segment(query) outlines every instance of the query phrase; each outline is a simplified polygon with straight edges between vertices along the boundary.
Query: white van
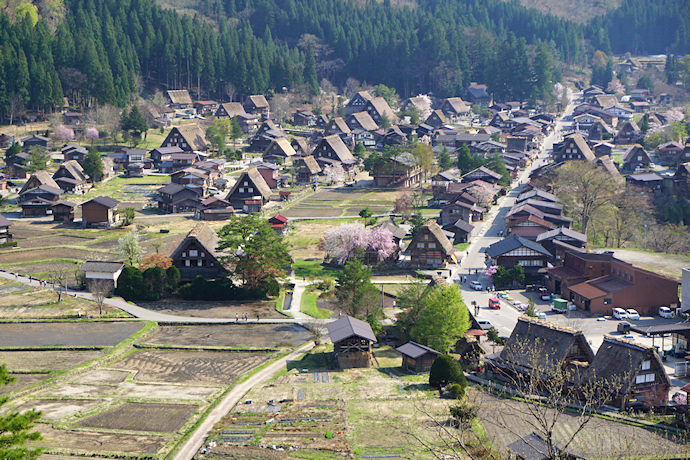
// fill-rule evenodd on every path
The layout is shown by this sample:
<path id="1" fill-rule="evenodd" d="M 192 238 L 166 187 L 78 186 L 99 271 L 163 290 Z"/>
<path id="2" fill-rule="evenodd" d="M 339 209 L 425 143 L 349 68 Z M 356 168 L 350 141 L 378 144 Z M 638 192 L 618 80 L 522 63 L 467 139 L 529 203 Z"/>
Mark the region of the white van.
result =
<path id="1" fill-rule="evenodd" d="M 666 307 L 659 307 L 658 314 L 663 318 L 671 318 L 673 317 L 673 313 L 670 308 Z"/>
<path id="2" fill-rule="evenodd" d="M 613 317 L 619 320 L 627 319 L 628 316 L 625 310 L 621 308 L 613 308 Z"/>

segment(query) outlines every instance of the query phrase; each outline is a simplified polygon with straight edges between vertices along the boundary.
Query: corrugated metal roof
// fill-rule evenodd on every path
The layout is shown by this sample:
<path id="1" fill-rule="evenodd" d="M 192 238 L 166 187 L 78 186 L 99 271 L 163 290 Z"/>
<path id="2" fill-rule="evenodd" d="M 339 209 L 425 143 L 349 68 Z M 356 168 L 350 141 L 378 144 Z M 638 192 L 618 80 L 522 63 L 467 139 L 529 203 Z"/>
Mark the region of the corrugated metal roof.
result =
<path id="1" fill-rule="evenodd" d="M 327 328 L 332 342 L 334 343 L 339 342 L 353 336 L 359 337 L 376 342 L 378 342 L 370 326 L 367 322 L 348 316 L 346 316 L 336 321 L 328 324 Z"/>
<path id="2" fill-rule="evenodd" d="M 395 349 L 402 354 L 408 356 L 415 359 L 427 353 L 431 353 L 433 354 L 440 355 L 441 353 L 428 347 L 419 344 L 411 341 Z"/>

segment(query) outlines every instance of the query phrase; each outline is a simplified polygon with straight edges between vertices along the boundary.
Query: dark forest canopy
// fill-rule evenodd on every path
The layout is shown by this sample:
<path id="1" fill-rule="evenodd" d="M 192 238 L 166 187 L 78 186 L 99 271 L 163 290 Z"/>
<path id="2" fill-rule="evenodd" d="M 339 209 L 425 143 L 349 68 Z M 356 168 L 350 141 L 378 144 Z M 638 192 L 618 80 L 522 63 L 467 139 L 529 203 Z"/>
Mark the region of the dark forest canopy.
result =
<path id="1" fill-rule="evenodd" d="M 559 62 L 584 65 L 596 48 L 622 53 L 629 44 L 633 51 L 662 52 L 669 50 L 681 55 L 689 51 L 687 0 L 644 1 L 626 0 L 621 8 L 584 26 L 521 6 L 517 0 L 417 0 L 415 8 L 390 6 L 390 1 L 355 2 L 350 0 L 214 0 L 199 2 L 199 11 L 211 19 L 214 25 L 158 7 L 152 0 L 65 0 L 66 14 L 54 31 L 41 19 L 36 24 L 28 17 L 14 21 L 0 15 L 0 109 L 6 112 L 9 101 L 40 109 L 62 104 L 63 95 L 79 106 L 93 102 L 126 105 L 143 84 L 149 88 L 190 89 L 201 97 L 225 98 L 230 86 L 237 97 L 283 88 L 314 87 L 322 77 L 341 87 L 348 77 L 394 87 L 402 95 L 432 91 L 440 96 L 457 94 L 469 81 L 485 82 L 498 99 L 543 99 L 551 82 L 559 79 Z M 592 47 L 584 37 L 591 37 Z"/>

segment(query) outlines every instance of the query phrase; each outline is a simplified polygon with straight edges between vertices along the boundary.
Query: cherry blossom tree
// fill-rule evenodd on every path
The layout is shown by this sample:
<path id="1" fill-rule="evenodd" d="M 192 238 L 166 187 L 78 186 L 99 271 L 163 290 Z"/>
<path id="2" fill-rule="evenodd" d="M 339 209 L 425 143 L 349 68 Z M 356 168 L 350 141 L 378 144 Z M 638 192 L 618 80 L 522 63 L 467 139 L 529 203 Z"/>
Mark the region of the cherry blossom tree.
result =
<path id="1" fill-rule="evenodd" d="M 94 141 L 99 139 L 99 133 L 97 129 L 92 127 L 86 130 L 86 132 L 85 136 L 88 140 L 92 141 L 91 142 L 93 146 Z"/>
<path id="2" fill-rule="evenodd" d="M 343 263 L 353 258 L 361 251 L 368 252 L 376 252 L 378 261 L 383 261 L 396 251 L 396 245 L 390 231 L 380 227 L 368 229 L 360 223 L 348 223 L 332 228 L 326 232 L 319 245 L 319 249 L 326 252 L 326 257 L 340 260 Z"/>
<path id="3" fill-rule="evenodd" d="M 624 85 L 621 83 L 619 79 L 615 78 L 613 78 L 609 83 L 606 89 L 606 92 L 610 94 L 625 94 L 626 90 Z"/>
<path id="4" fill-rule="evenodd" d="M 70 142 L 75 138 L 75 134 L 73 130 L 67 127 L 62 124 L 56 125 L 54 136 L 59 140 L 63 142 Z"/>
<path id="5" fill-rule="evenodd" d="M 324 173 L 329 179 L 331 183 L 335 183 L 339 182 L 343 180 L 345 176 L 345 172 L 341 165 L 337 163 L 333 165 L 326 165 L 324 169 Z"/>
<path id="6" fill-rule="evenodd" d="M 413 196 L 409 191 L 405 191 L 398 194 L 395 199 L 394 204 L 393 212 L 401 215 L 406 218 L 411 214 L 413 207 Z"/>

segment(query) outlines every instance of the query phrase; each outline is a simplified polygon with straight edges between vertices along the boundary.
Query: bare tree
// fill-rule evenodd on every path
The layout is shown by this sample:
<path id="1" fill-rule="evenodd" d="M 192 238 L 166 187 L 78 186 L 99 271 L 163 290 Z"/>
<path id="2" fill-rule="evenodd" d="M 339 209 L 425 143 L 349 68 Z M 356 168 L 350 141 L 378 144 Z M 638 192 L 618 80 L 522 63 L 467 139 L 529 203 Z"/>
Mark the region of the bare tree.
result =
<path id="1" fill-rule="evenodd" d="M 7 112 L 9 116 L 9 122 L 11 126 L 13 124 L 14 118 L 22 116 L 24 113 L 24 104 L 21 98 L 15 93 L 13 93 L 8 96 L 7 107 Z"/>
<path id="2" fill-rule="evenodd" d="M 109 296 L 112 290 L 112 283 L 110 280 L 100 279 L 96 279 L 89 282 L 89 292 L 93 295 L 93 300 L 97 303 L 99 310 L 99 316 L 102 316 L 102 309 L 105 299 L 105 298 Z"/>
<path id="3" fill-rule="evenodd" d="M 317 319 L 305 324 L 306 329 L 311 332 L 315 345 L 320 345 L 323 336 L 327 329 L 328 320 L 323 319 Z"/>
<path id="4" fill-rule="evenodd" d="M 225 93 L 228 97 L 231 103 L 233 101 L 237 91 L 235 87 L 232 82 L 226 82 L 223 88 L 223 89 Z"/>
<path id="5" fill-rule="evenodd" d="M 58 268 L 49 272 L 47 276 L 47 280 L 51 283 L 52 288 L 58 296 L 57 300 L 58 304 L 62 299 L 62 294 L 67 290 L 68 284 L 68 280 L 73 276 L 73 272 L 74 271 L 62 268 Z"/>

